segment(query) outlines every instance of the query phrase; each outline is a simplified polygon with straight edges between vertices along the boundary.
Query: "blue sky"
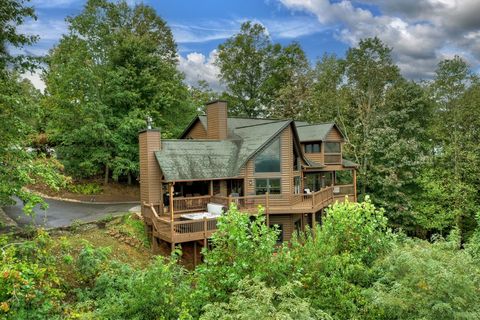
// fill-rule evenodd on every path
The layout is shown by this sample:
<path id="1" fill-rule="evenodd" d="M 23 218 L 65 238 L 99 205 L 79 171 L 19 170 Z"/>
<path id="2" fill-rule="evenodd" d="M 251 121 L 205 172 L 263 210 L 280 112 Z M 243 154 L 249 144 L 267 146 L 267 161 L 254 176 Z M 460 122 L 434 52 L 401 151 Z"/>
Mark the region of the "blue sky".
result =
<path id="1" fill-rule="evenodd" d="M 313 63 L 325 53 L 334 53 L 342 57 L 349 46 L 355 46 L 361 38 L 377 36 L 393 48 L 394 58 L 405 76 L 411 79 L 427 79 L 432 77 L 436 65 L 440 60 L 457 54 L 465 58 L 478 72 L 480 56 L 480 0 L 357 0 L 243 0 L 239 1 L 215 0 L 146 0 L 142 3 L 153 6 L 172 29 L 179 48 L 179 69 L 185 73 L 187 83 L 194 84 L 201 79 L 207 80 L 216 90 L 221 87 L 218 81 L 218 71 L 213 64 L 217 46 L 238 31 L 242 21 L 251 20 L 264 24 L 274 41 L 286 44 L 295 41 L 299 42 Z M 22 30 L 40 35 L 40 41 L 35 45 L 24 50 L 35 55 L 43 55 L 57 43 L 62 34 L 67 32 L 65 17 L 80 13 L 85 1 L 71 0 L 32 0 L 31 4 L 37 9 L 38 21 L 28 21 Z M 43 87 L 38 75 L 30 75 L 31 80 L 39 87 Z M 131 4 L 141 2 L 130 0 Z"/>

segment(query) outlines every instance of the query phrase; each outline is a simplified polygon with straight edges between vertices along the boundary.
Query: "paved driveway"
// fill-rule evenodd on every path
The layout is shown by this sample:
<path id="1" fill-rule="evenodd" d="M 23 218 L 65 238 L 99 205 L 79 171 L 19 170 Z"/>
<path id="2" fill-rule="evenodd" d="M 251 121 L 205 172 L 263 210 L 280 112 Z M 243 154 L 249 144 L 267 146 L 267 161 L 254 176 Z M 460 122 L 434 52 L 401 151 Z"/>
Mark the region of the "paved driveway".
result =
<path id="1" fill-rule="evenodd" d="M 138 205 L 134 204 L 97 204 L 69 202 L 50 199 L 44 199 L 50 205 L 45 211 L 38 208 L 35 209 L 36 215 L 34 219 L 25 215 L 22 210 L 23 204 L 18 198 L 15 206 L 7 206 L 3 208 L 7 215 L 18 223 L 19 226 L 24 226 L 34 222 L 36 225 L 51 228 L 67 226 L 76 220 L 84 221 L 85 222 L 98 220 L 109 215 L 119 215 L 128 211 Z"/>

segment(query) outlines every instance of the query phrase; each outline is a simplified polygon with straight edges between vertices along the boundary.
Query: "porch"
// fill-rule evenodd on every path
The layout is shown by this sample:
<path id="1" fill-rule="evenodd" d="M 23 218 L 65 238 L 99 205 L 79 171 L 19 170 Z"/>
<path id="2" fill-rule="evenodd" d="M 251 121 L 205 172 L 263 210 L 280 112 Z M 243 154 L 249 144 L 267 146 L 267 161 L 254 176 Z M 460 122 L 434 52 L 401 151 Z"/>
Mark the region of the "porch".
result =
<path id="1" fill-rule="evenodd" d="M 335 196 L 334 191 L 335 187 L 331 186 L 309 194 L 275 195 L 266 194 L 262 195 L 239 196 L 234 197 L 215 196 L 208 195 L 187 197 L 172 197 L 166 211 L 163 204 L 143 204 L 143 214 L 146 219 L 152 223 L 154 236 L 172 244 L 193 241 L 202 240 L 206 241 L 217 229 L 217 219 L 204 217 L 200 219 L 192 219 L 190 213 L 195 212 L 199 213 L 207 211 L 207 205 L 210 203 L 220 204 L 227 209 L 230 203 L 234 203 L 240 211 L 253 215 L 257 214 L 260 205 L 264 208 L 268 225 L 269 216 L 276 214 L 286 214 L 316 213 L 334 202 L 339 195 Z"/>

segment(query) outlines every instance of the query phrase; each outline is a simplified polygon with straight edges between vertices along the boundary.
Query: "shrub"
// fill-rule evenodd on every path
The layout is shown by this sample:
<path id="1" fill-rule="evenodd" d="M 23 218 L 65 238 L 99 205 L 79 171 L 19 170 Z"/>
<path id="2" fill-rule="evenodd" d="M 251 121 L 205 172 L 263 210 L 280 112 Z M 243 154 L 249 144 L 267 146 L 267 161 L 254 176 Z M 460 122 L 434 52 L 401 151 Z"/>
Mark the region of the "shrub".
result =
<path id="1" fill-rule="evenodd" d="M 246 278 L 239 283 L 239 288 L 230 297 L 228 303 L 223 302 L 219 303 L 209 304 L 205 305 L 205 312 L 199 319 L 206 320 L 249 319 L 262 319 L 269 320 L 278 319 L 307 320 L 311 319 L 326 320 L 332 318 L 325 313 L 312 308 L 308 300 L 300 298 L 296 295 L 294 290 L 299 284 L 288 283 L 280 288 L 269 288 L 262 282 L 257 279 Z"/>
<path id="2" fill-rule="evenodd" d="M 233 204 L 227 214 L 218 219 L 218 230 L 211 238 L 212 250 L 204 249 L 204 263 L 198 267 L 196 271 L 198 276 L 197 293 L 203 296 L 197 300 L 222 301 L 227 301 L 230 294 L 238 288 L 239 282 L 247 276 L 256 277 L 263 281 L 275 276 L 269 269 L 274 266 L 273 262 L 277 237 L 277 231 L 266 226 L 264 216 L 261 209 L 258 216 L 250 218 L 248 214 L 240 213 Z"/>
<path id="3" fill-rule="evenodd" d="M 53 242 L 45 231 L 39 230 L 37 235 L 32 241 L 18 242 L 6 242 L 11 240 L 4 238 L 0 239 L 1 254 L 0 273 L 0 318 L 5 319 L 52 319 L 58 316 L 61 312 L 62 300 L 65 295 L 60 288 L 61 280 L 58 275 L 55 264 L 55 258 L 50 255 L 53 244 Z"/>
<path id="4" fill-rule="evenodd" d="M 440 239 L 432 244 L 426 241 L 414 240 L 408 240 L 403 244 L 398 246 L 384 258 L 379 260 L 376 265 L 377 273 L 381 276 L 371 289 L 366 291 L 371 301 L 371 305 L 369 309 L 372 319 L 480 319 L 480 268 L 473 258 L 466 252 L 458 249 L 458 239 L 451 239 L 447 241 Z"/>
<path id="5" fill-rule="evenodd" d="M 188 297 L 192 289 L 190 279 L 186 271 L 174 260 L 168 261 L 159 256 L 155 261 L 144 270 L 133 270 L 130 266 L 120 263 L 115 263 L 106 271 L 99 276 L 88 298 L 90 303 L 83 301 L 81 305 L 95 306 L 92 312 L 92 318 L 109 319 L 186 319 L 190 318 L 189 301 Z"/>

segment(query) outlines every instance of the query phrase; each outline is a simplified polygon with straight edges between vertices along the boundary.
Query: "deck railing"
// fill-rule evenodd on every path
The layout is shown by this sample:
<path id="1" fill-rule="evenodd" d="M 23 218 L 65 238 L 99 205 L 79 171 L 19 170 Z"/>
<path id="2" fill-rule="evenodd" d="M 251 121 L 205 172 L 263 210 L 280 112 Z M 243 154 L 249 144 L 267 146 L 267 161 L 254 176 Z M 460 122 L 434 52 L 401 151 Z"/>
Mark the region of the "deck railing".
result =
<path id="1" fill-rule="evenodd" d="M 207 195 L 205 196 L 183 197 L 173 198 L 173 206 L 174 212 L 183 213 L 181 212 L 197 211 L 204 210 L 209 202 L 211 202 L 211 196 Z"/>
<path id="2" fill-rule="evenodd" d="M 308 194 L 284 195 L 252 195 L 237 197 L 211 196 L 204 196 L 184 198 L 173 198 L 173 204 L 174 214 L 195 211 L 206 211 L 208 203 L 212 202 L 223 205 L 227 207 L 231 203 L 235 203 L 240 210 L 249 210 L 258 208 L 259 205 L 263 206 L 267 213 L 276 209 L 281 212 L 285 207 L 285 203 L 289 203 L 290 208 L 295 208 L 301 211 L 311 212 L 315 212 L 331 204 L 338 194 L 334 194 L 334 187 L 326 187 L 316 192 Z M 157 214 L 156 205 L 144 203 L 144 214 L 152 223 L 155 230 L 161 238 L 172 243 L 177 243 L 205 239 L 209 238 L 213 232 L 217 230 L 217 221 L 215 218 L 198 220 L 186 220 L 177 215 L 173 215 L 173 221 L 171 220 L 172 216 L 165 214 L 161 215 Z M 351 192 L 346 186 L 342 186 L 341 192 Z"/>

